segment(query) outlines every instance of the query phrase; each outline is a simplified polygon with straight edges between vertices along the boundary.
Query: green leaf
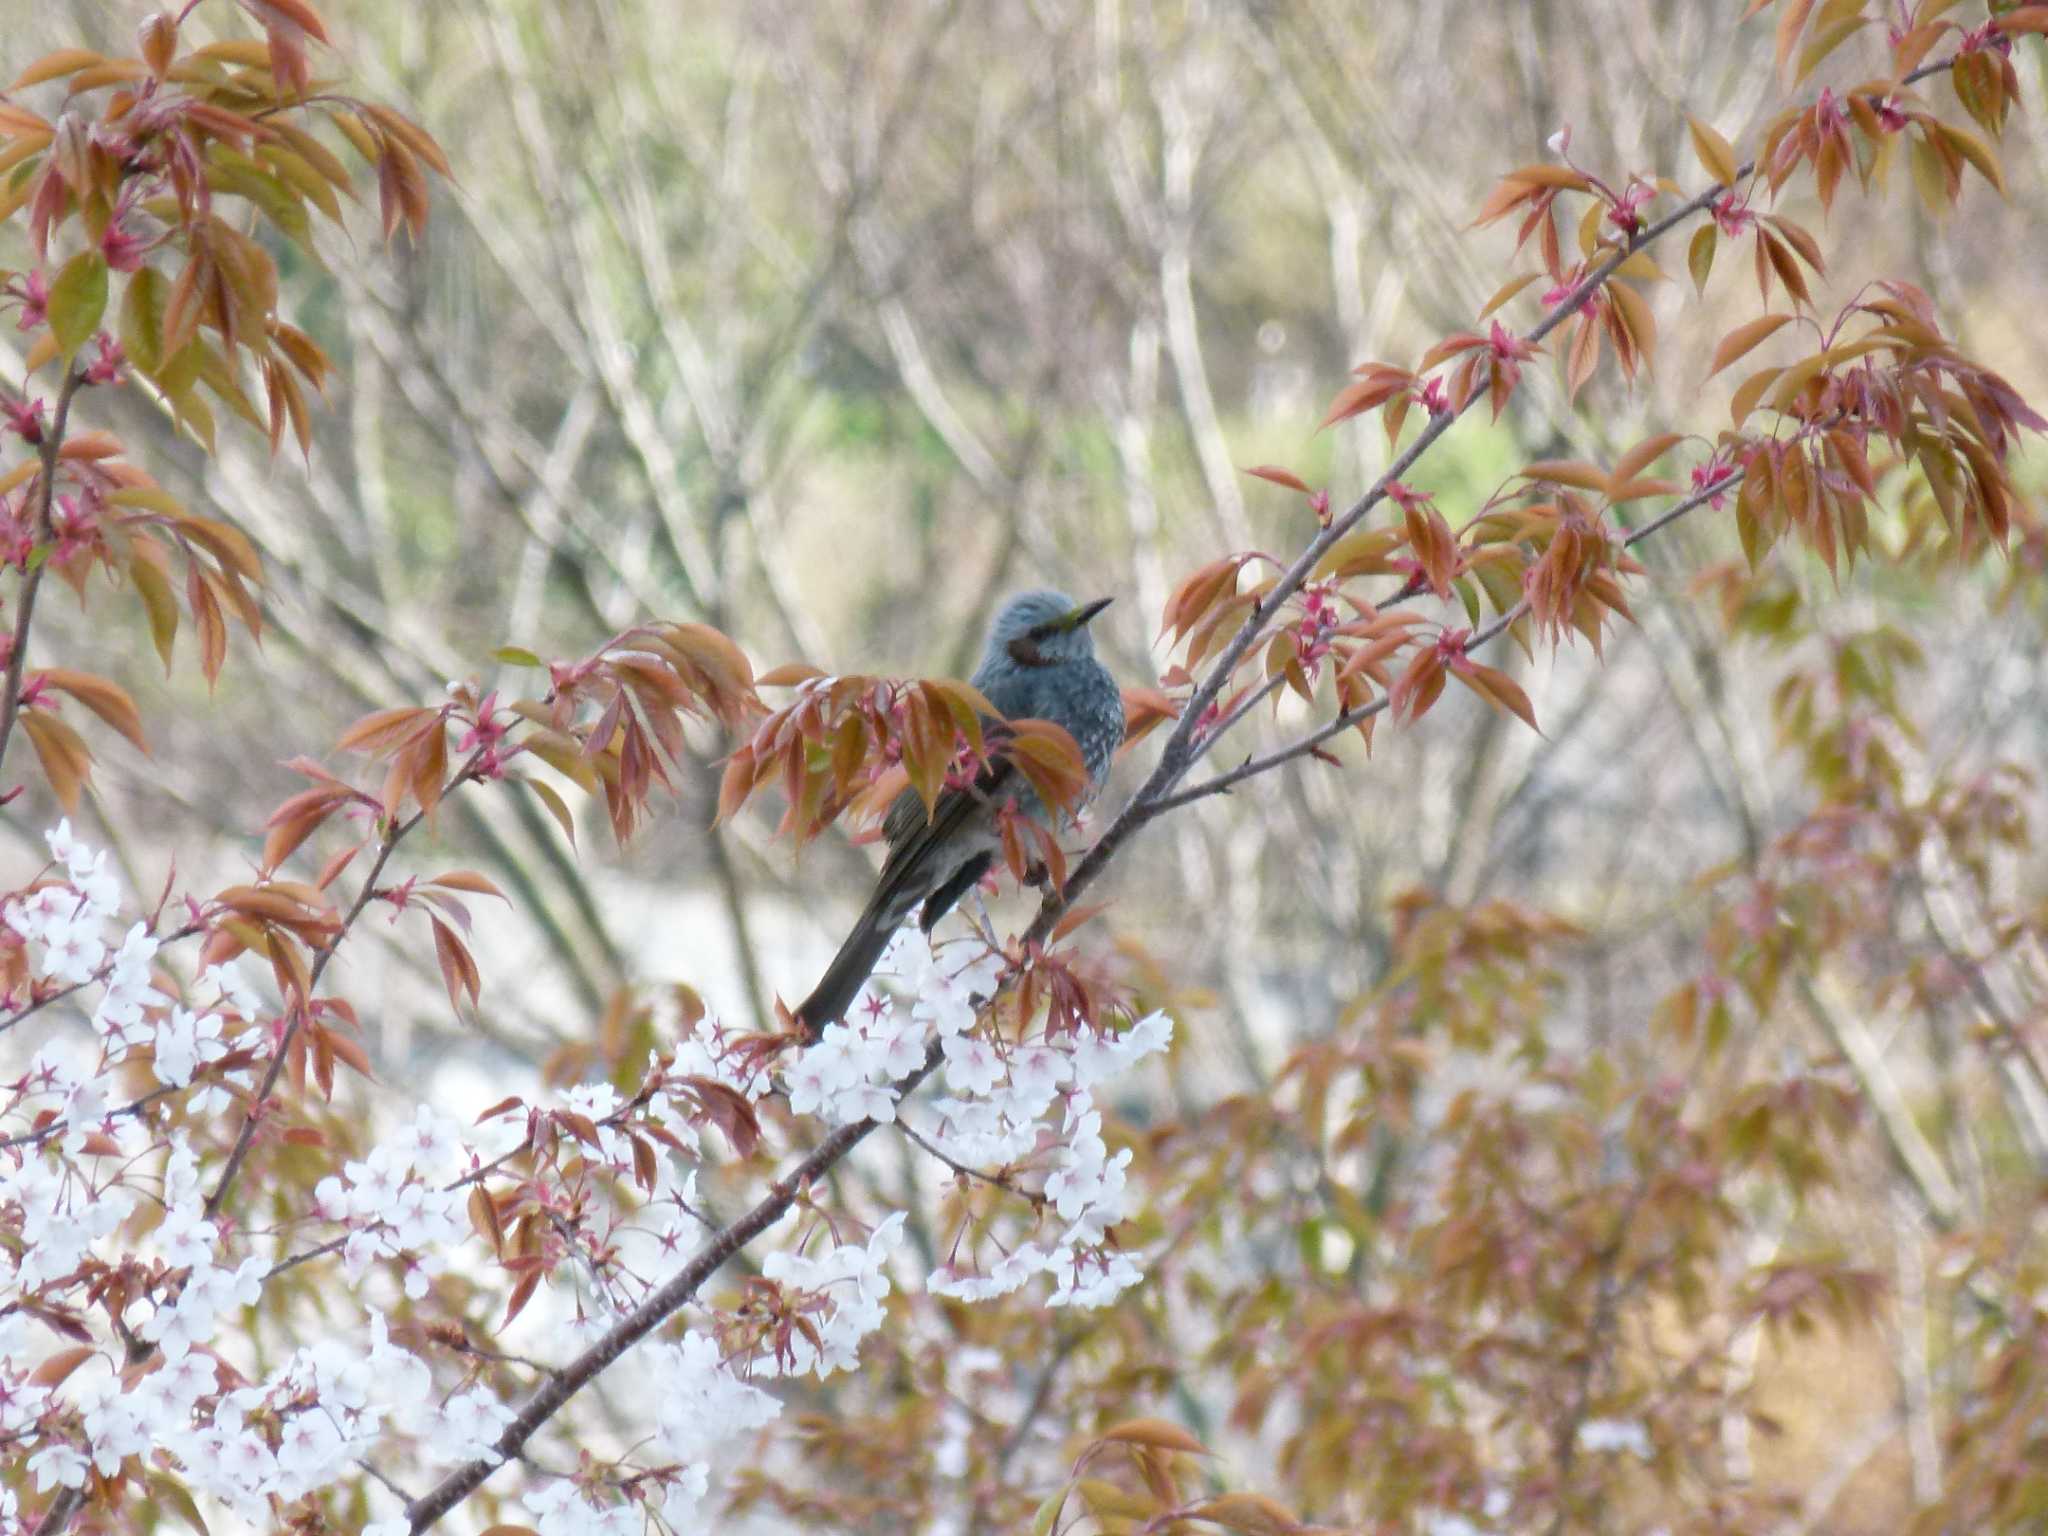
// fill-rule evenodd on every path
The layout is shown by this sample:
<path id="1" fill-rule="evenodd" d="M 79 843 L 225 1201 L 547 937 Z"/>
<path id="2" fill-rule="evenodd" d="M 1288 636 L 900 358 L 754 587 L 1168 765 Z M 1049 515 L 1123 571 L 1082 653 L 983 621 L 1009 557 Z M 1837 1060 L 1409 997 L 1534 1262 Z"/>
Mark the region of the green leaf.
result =
<path id="1" fill-rule="evenodd" d="M 1326 1224 L 1322 1217 L 1311 1217 L 1302 1222 L 1297 1233 L 1300 1257 L 1304 1269 L 1312 1273 L 1322 1270 L 1322 1239 Z"/>
<path id="2" fill-rule="evenodd" d="M 238 196 L 256 206 L 283 233 L 317 260 L 311 240 L 310 222 L 296 190 L 259 163 L 225 145 L 215 144 L 209 152 L 208 183 L 217 191 Z"/>
<path id="3" fill-rule="evenodd" d="M 1717 226 L 1709 221 L 1696 232 L 1689 243 L 1687 259 L 1688 269 L 1696 285 L 1696 292 L 1702 295 L 1711 270 L 1717 247 Z"/>
<path id="4" fill-rule="evenodd" d="M 164 360 L 155 381 L 163 392 L 174 401 L 191 391 L 199 377 L 203 343 L 193 340 L 186 343 Z"/>
<path id="5" fill-rule="evenodd" d="M 173 407 L 174 419 L 191 433 L 194 439 L 211 455 L 216 451 L 216 426 L 213 412 L 194 387 L 179 393 L 166 392 Z"/>
<path id="6" fill-rule="evenodd" d="M 514 646 L 503 646 L 491 652 L 494 659 L 507 664 L 521 667 L 538 668 L 544 666 L 543 660 L 530 650 Z"/>
<path id="7" fill-rule="evenodd" d="M 1461 577 L 1453 583 L 1453 587 L 1464 608 L 1469 624 L 1477 625 L 1481 617 L 1480 594 L 1471 581 Z"/>
<path id="8" fill-rule="evenodd" d="M 216 350 L 205 342 L 196 341 L 190 345 L 197 348 L 196 362 L 198 378 L 225 404 L 241 418 L 259 431 L 267 431 L 267 420 L 256 408 L 243 389 L 232 364 Z"/>
<path id="9" fill-rule="evenodd" d="M 165 574 L 146 559 L 137 559 L 131 567 L 131 575 L 145 608 L 153 643 L 168 673 L 172 664 L 175 641 L 180 616 L 176 597 Z"/>
<path id="10" fill-rule="evenodd" d="M 1069 1483 L 1047 1497 L 1035 1512 L 1029 1536 L 1049 1536 L 1056 1526 L 1073 1485 Z"/>
<path id="11" fill-rule="evenodd" d="M 553 788 L 540 779 L 528 777 L 521 781 L 531 790 L 561 828 L 572 849 L 577 846 L 574 818 L 570 808 Z"/>
<path id="12" fill-rule="evenodd" d="M 203 1536 L 210 1536 L 209 1530 L 192 1495 L 180 1481 L 167 1475 L 152 1474 L 147 1479 L 153 1498 L 172 1511 Z"/>
<path id="13" fill-rule="evenodd" d="M 1694 117 L 1688 116 L 1693 146 L 1704 168 L 1721 184 L 1732 188 L 1737 180 L 1738 161 L 1728 141 L 1709 125 Z"/>
<path id="14" fill-rule="evenodd" d="M 1946 174 L 1939 159 L 1924 138 L 1916 137 L 1910 141 L 1908 161 L 1913 180 L 1929 213 L 1938 221 L 1945 219 L 1951 207 Z"/>
<path id="15" fill-rule="evenodd" d="M 108 274 L 104 259 L 97 249 L 81 252 L 65 264 L 51 284 L 47 311 L 49 325 L 61 351 L 67 356 L 74 353 L 96 332 L 108 298 Z"/>
<path id="16" fill-rule="evenodd" d="M 163 320 L 167 285 L 162 275 L 153 268 L 143 267 L 130 277 L 123 295 L 119 321 L 119 335 L 125 353 L 133 366 L 145 376 L 154 379 L 163 367 Z"/>
<path id="17" fill-rule="evenodd" d="M 1803 80 L 1831 53 L 1858 30 L 1869 24 L 1869 18 L 1852 12 L 1817 27 L 1801 55 L 1795 81 Z"/>

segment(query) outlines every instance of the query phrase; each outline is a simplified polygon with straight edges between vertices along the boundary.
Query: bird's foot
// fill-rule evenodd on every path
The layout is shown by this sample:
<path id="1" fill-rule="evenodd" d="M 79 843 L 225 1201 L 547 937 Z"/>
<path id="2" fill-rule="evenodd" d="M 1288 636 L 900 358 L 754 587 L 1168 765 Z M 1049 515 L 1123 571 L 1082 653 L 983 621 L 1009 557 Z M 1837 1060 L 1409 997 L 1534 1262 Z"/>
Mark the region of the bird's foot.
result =
<path id="1" fill-rule="evenodd" d="M 970 895 L 969 904 L 971 908 L 966 914 L 970 926 L 978 937 L 993 951 L 1000 952 L 1003 947 L 996 936 L 992 918 L 981 890 L 977 887 Z"/>

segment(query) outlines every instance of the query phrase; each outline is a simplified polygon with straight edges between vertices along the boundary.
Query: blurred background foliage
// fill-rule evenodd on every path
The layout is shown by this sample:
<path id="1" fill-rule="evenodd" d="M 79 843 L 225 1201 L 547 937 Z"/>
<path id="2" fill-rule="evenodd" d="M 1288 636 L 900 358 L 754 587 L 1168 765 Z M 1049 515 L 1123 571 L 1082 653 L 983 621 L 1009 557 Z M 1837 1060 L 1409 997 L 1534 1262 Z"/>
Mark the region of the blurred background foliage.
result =
<path id="1" fill-rule="evenodd" d="M 1372 357 L 1404 364 L 1471 318 L 1507 274 L 1508 232 L 1465 228 L 1492 182 L 1569 122 L 1573 159 L 1598 173 L 1693 176 L 1688 111 L 1743 144 L 1776 106 L 1767 25 L 1691 0 L 1559 0 L 1499 7 L 1050 0 L 992 8 L 887 0 L 839 4 L 356 0 L 333 14 L 364 89 L 403 104 L 446 145 L 457 171 L 421 248 L 378 252 L 371 210 L 316 263 L 280 246 L 290 308 L 339 365 L 309 464 L 236 437 L 209 463 L 131 398 L 121 427 L 170 486 L 246 526 L 268 555 L 270 624 L 261 656 L 239 650 L 210 702 L 187 656 L 165 680 L 138 620 L 52 605 L 41 655 L 126 647 L 122 677 L 159 733 L 153 759 L 104 742 L 98 809 L 141 891 L 160 888 L 170 857 L 254 861 L 263 807 L 298 787 L 276 760 L 324 747 L 365 710 L 434 699 L 451 677 L 499 682 L 494 647 L 577 654 L 646 614 L 710 621 L 767 664 L 964 675 L 998 597 L 1040 583 L 1119 599 L 1098 631 L 1123 682 L 1153 682 L 1162 599 L 1184 572 L 1226 550 L 1300 546 L 1303 502 L 1239 471 L 1281 462 L 1347 502 L 1387 458 L 1376 421 L 1313 432 L 1348 367 Z M 1400 892 L 1420 886 L 1462 906 L 1502 897 L 1577 925 L 1550 1031 L 1623 1055 L 1648 1049 L 1643 1021 L 1696 960 L 1719 910 L 1709 871 L 1757 872 L 1776 838 L 1827 800 L 1826 742 L 1772 701 L 1781 682 L 1820 669 L 1922 783 L 2039 762 L 2044 710 L 2039 549 L 1965 568 L 1825 570 L 1786 550 L 1755 581 L 1698 576 L 1739 555 L 1727 524 L 1695 517 L 1647 545 L 1635 628 L 1608 650 L 1515 667 L 1538 704 L 1544 739 L 1462 699 L 1411 732 L 1382 727 L 1371 762 L 1297 768 L 1168 820 L 1115 868 L 1113 923 L 1141 992 L 1179 1009 L 1181 1107 L 1264 1088 L 1291 1047 L 1323 1035 L 1387 971 Z M 467 794 L 441 812 L 440 836 L 506 884 L 531 919 L 483 922 L 484 1045 L 448 1024 L 429 952 L 397 929 L 375 985 L 355 990 L 387 1074 L 459 1057 L 495 1072 L 582 1041 L 621 984 L 683 979 L 742 1021 L 803 990 L 867 888 L 867 853 L 830 838 L 794 859 L 758 814 L 712 830 L 716 742 L 670 818 L 623 852 L 587 817 L 579 856 L 523 797 Z M 1923 277 L 1963 348 L 2048 399 L 2048 274 L 2040 49 L 2016 56 L 2029 106 L 2006 135 L 2007 203 L 1978 186 L 1942 225 L 1907 190 L 1789 210 L 1819 232 L 1832 260 L 1824 312 L 1882 274 Z M 1725 260 L 1698 301 L 1674 245 L 1653 298 L 1663 340 L 1654 374 L 1627 392 L 1607 369 L 1572 406 L 1548 364 L 1501 422 L 1461 424 L 1422 479 L 1456 524 L 1530 458 L 1608 459 L 1653 430 L 1718 431 L 1734 379 L 1700 383 L 1715 337 L 1755 307 L 1745 261 Z M 1954 1015 L 1905 1003 L 1880 1017 L 1818 989 L 1754 1043 L 1802 1061 L 1866 1054 L 1943 1156 L 1977 1170 L 2032 1156 L 1995 1084 L 1949 1073 Z M 1889 1337 L 1872 1335 L 1824 1372 L 1786 1345 L 1775 1454 L 1807 1481 L 1901 1412 Z M 63 0 L 18 11 L 10 51 L 125 46 L 141 7 Z M 1906 1440 L 1870 1435 L 1843 1511 L 1877 1518 L 1913 1474 Z M 1879 1138 L 1859 1150 L 1874 1178 L 1815 1220 L 1828 1231 L 1888 1230 L 1896 1181 Z M 34 862 L 46 816 L 33 807 L 0 826 L 12 860 Z M 1994 889 L 2021 906 L 2042 896 L 2038 858 L 1995 871 Z M 1509 309 L 1526 326 L 1541 284 Z"/>

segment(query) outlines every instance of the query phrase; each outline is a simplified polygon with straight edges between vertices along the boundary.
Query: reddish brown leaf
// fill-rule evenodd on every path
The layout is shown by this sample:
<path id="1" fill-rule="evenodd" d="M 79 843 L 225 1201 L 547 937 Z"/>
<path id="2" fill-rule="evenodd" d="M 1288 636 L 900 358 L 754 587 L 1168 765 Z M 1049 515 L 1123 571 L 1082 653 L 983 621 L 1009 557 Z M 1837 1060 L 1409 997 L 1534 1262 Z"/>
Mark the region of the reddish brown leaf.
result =
<path id="1" fill-rule="evenodd" d="M 492 1246 L 494 1253 L 502 1255 L 504 1240 L 504 1233 L 495 1202 L 480 1184 L 472 1187 L 467 1203 L 467 1209 L 474 1231 Z"/>
<path id="2" fill-rule="evenodd" d="M 1098 1436 L 1098 1443 L 1119 1443 L 1202 1456 L 1211 1454 L 1203 1443 L 1187 1430 L 1171 1422 L 1155 1418 L 1135 1418 L 1120 1423 Z"/>
<path id="3" fill-rule="evenodd" d="M 1284 468 L 1270 465 L 1259 465 L 1240 471 L 1251 476 L 1261 478 L 1305 494 L 1309 493 L 1310 488 L 1299 476 Z"/>
<path id="4" fill-rule="evenodd" d="M 359 719 L 337 739 L 337 748 L 346 751 L 359 751 L 381 756 L 396 750 L 438 721 L 440 711 L 413 706 L 401 706 L 375 711 Z"/>
<path id="5" fill-rule="evenodd" d="M 467 870 L 458 870 L 449 872 L 424 882 L 426 885 L 496 897 L 501 900 L 510 901 L 495 883 L 481 873 Z"/>
<path id="6" fill-rule="evenodd" d="M 430 916 L 437 959 L 452 1006 L 460 1014 L 463 994 L 467 995 L 472 1006 L 477 1003 L 480 991 L 480 977 L 472 958 L 455 933 L 438 917 Z"/>
<path id="7" fill-rule="evenodd" d="M 19 722 L 35 749 L 46 779 L 59 802 L 68 813 L 76 814 L 83 786 L 89 781 L 92 756 L 83 739 L 64 721 L 45 710 L 27 709 L 18 714 Z"/>
<path id="8" fill-rule="evenodd" d="M 115 683 L 90 673 L 64 668 L 45 668 L 38 674 L 47 685 L 70 695 L 119 732 L 147 756 L 149 749 L 143 735 L 139 713 L 129 695 Z"/>
<path id="9" fill-rule="evenodd" d="M 1512 678 L 1495 669 L 1467 659 L 1462 659 L 1452 669 L 1458 679 L 1494 707 L 1512 713 L 1541 735 L 1531 704 L 1524 690 Z"/>
<path id="10" fill-rule="evenodd" d="M 39 1363 L 26 1379 L 33 1385 L 47 1388 L 59 1385 L 88 1360 L 100 1353 L 96 1346 L 83 1345 L 57 1351 Z"/>
<path id="11" fill-rule="evenodd" d="M 1726 334 L 1716 348 L 1707 377 L 1710 377 L 1744 355 L 1791 320 L 1792 316 L 1788 314 L 1766 315 L 1737 327 Z"/>
<path id="12" fill-rule="evenodd" d="M 526 1306 L 537 1288 L 541 1275 L 538 1267 L 526 1271 L 515 1285 L 508 1298 L 506 1313 L 501 1321 L 500 1328 L 508 1326 Z"/>

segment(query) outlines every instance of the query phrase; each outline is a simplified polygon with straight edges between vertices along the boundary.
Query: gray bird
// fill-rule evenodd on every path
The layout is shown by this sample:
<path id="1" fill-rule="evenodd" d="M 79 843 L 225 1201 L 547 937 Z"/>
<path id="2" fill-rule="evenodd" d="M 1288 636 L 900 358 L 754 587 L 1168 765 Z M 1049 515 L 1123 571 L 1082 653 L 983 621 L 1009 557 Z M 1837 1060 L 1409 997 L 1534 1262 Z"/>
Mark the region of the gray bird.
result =
<path id="1" fill-rule="evenodd" d="M 795 1014 L 812 1039 L 844 1016 L 896 930 L 922 901 L 921 926 L 926 933 L 990 869 L 1001 845 L 995 811 L 1013 796 L 1021 810 L 1043 821 L 1046 808 L 1005 760 L 983 772 L 973 789 L 941 793 L 930 816 L 914 789 L 899 794 L 882 823 L 888 851 L 874 894 L 820 982 Z M 1006 600 L 990 628 L 973 684 L 1006 719 L 1039 718 L 1057 723 L 1074 736 L 1090 778 L 1084 801 L 1099 789 L 1124 729 L 1120 688 L 1096 658 L 1088 624 L 1112 599 L 1078 605 L 1063 593 L 1041 589 Z"/>

